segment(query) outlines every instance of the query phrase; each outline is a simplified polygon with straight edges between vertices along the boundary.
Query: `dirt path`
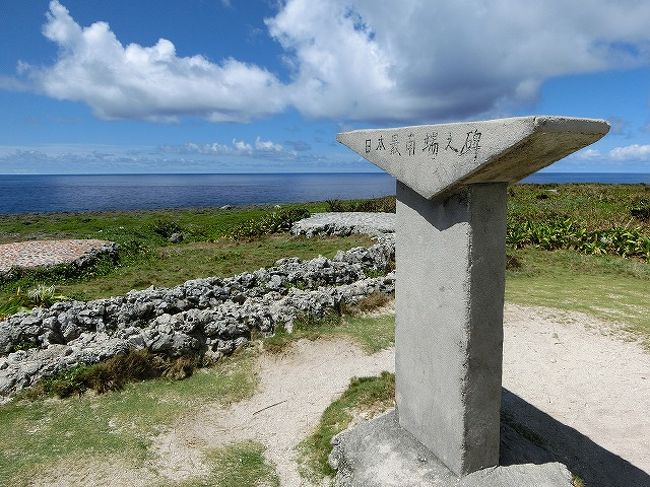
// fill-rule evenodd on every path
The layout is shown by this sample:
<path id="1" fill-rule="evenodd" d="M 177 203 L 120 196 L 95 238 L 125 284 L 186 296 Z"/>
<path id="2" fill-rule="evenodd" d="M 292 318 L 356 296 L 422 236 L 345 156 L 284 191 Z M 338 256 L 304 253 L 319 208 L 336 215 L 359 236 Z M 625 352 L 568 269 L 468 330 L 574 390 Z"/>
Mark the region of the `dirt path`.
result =
<path id="1" fill-rule="evenodd" d="M 283 486 L 302 486 L 293 449 L 306 437 L 317 423 L 326 407 L 347 388 L 353 376 L 372 376 L 394 368 L 394 354 L 391 349 L 371 355 L 366 355 L 355 345 L 345 340 L 298 341 L 288 354 L 261 357 L 258 366 L 260 385 L 259 391 L 250 399 L 235 404 L 225 411 L 218 408 L 205 408 L 201 415 L 180 421 L 172 431 L 157 439 L 157 447 L 160 458 L 157 467 L 164 476 L 174 480 L 181 480 L 198 473 L 204 473 L 206 469 L 201 462 L 200 448 L 218 447 L 227 443 L 251 439 L 266 445 L 268 459 L 275 464 Z"/>
<path id="2" fill-rule="evenodd" d="M 633 482 L 597 482 L 587 485 L 644 485 L 650 470 L 650 451 L 647 446 L 650 431 L 650 354 L 603 323 L 581 314 L 508 305 L 505 316 L 504 387 L 519 398 L 529 411 L 540 410 L 538 417 L 552 416 L 552 424 L 564 435 L 568 430 L 572 438 L 578 438 L 574 448 L 579 456 L 592 455 L 595 451 L 585 451 L 585 445 L 594 447 L 597 455 L 589 459 L 593 464 L 612 462 L 620 464 L 618 470 L 633 469 Z M 317 423 L 323 411 L 347 386 L 353 376 L 377 375 L 384 370 L 394 370 L 394 349 L 367 356 L 355 345 L 342 339 L 297 342 L 289 354 L 261 356 L 257 365 L 261 387 L 253 397 L 224 409 L 208 405 L 192 416 L 180 418 L 173 429 L 157 437 L 154 442 L 157 459 L 154 463 L 127 473 L 123 466 L 87 463 L 41 477 L 37 485 L 152 485 L 160 481 L 160 475 L 171 480 L 183 480 L 206 474 L 208 470 L 203 461 L 203 450 L 249 439 L 263 443 L 267 448 L 268 459 L 275 464 L 283 486 L 294 487 L 304 485 L 299 477 L 295 449 Z M 559 435 L 559 441 L 565 443 L 568 437 Z"/>
<path id="3" fill-rule="evenodd" d="M 594 442 L 643 470 L 650 473 L 650 458 L 647 447 L 650 429 L 650 355 L 637 344 L 606 332 L 612 328 L 585 315 L 538 308 L 528 308 L 508 305 L 505 319 L 504 387 L 558 421 L 574 428 Z M 314 427 L 323 411 L 346 387 L 351 377 L 377 374 L 384 370 L 393 370 L 394 350 L 388 350 L 369 356 L 363 354 L 356 346 L 342 340 L 326 341 L 300 341 L 290 355 L 262 357 L 259 364 L 261 388 L 255 396 L 224 411 L 217 408 L 205 409 L 201 415 L 179 421 L 175 429 L 157 440 L 160 459 L 157 466 L 163 475 L 177 481 L 204 472 L 200 449 L 252 438 L 266 445 L 269 459 L 276 464 L 283 485 L 292 487 L 302 485 L 297 470 L 294 448 Z M 257 410 L 282 402 L 261 412 Z"/>
<path id="4" fill-rule="evenodd" d="M 650 355 L 638 342 L 626 341 L 626 336 L 609 325 L 594 318 L 580 313 L 569 313 L 552 309 L 523 307 L 508 304 L 505 315 L 504 366 L 503 386 L 507 389 L 560 423 L 576 430 L 597 445 L 650 474 L 650 364 Z M 584 443 L 578 446 L 583 451 L 586 447 Z M 611 461 L 618 461 L 610 456 L 604 456 Z"/>

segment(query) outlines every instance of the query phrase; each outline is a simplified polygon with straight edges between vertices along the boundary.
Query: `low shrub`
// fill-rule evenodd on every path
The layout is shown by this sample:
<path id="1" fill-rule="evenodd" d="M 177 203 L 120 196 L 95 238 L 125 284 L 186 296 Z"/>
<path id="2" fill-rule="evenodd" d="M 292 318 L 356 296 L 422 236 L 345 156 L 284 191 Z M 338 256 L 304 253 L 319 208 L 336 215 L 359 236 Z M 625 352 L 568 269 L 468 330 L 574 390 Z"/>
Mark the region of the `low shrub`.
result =
<path id="1" fill-rule="evenodd" d="M 35 306 L 48 307 L 58 301 L 69 300 L 67 296 L 59 294 L 56 294 L 56 286 L 53 285 L 49 286 L 40 284 L 35 287 L 28 290 L 27 295 L 30 303 Z"/>
<path id="2" fill-rule="evenodd" d="M 328 207 L 328 211 L 333 212 L 376 212 L 395 213 L 396 209 L 396 200 L 394 196 L 383 197 L 360 201 L 351 201 L 331 200 L 325 201 Z"/>
<path id="3" fill-rule="evenodd" d="M 93 390 L 100 394 L 111 391 L 124 389 L 125 384 L 162 377 L 172 380 L 180 380 L 191 376 L 195 368 L 198 364 L 197 359 L 188 357 L 173 358 L 155 354 L 145 350 L 140 350 L 114 356 L 103 362 L 91 365 L 81 365 L 67 371 L 55 377 L 42 380 L 27 395 L 32 398 L 44 395 L 65 398 L 74 395 L 80 395 L 89 390 Z"/>
<path id="4" fill-rule="evenodd" d="M 304 208 L 291 208 L 293 209 L 283 210 L 266 214 L 260 217 L 249 220 L 235 227 L 230 233 L 230 237 L 236 239 L 248 239 L 290 230 L 293 223 L 310 216 L 310 212 Z"/>
<path id="5" fill-rule="evenodd" d="M 22 287 L 18 286 L 13 294 L 7 299 L 0 303 L 0 320 L 9 315 L 30 310 L 34 306 L 48 307 L 56 302 L 70 299 L 66 296 L 56 293 L 56 286 L 50 286 L 39 284 L 25 292 Z"/>
<path id="6" fill-rule="evenodd" d="M 29 310 L 31 308 L 31 304 L 27 295 L 20 286 L 16 290 L 6 301 L 0 302 L 0 320 L 4 319 L 5 316 Z"/>
<path id="7" fill-rule="evenodd" d="M 153 232 L 161 236 L 166 239 L 170 237 L 175 233 L 181 233 L 182 227 L 176 222 L 171 220 L 161 219 L 157 219 L 153 224 L 152 228 Z"/>
<path id="8" fill-rule="evenodd" d="M 650 260 L 650 238 L 644 234 L 640 228 L 616 228 L 596 230 L 589 230 L 583 225 L 569 218 L 560 219 L 540 222 L 527 220 L 510 220 L 508 224 L 506 242 L 511 248 L 522 248 L 528 246 L 538 247 L 546 250 L 567 249 L 589 254 L 612 254 L 624 257 L 637 257 Z"/>
<path id="9" fill-rule="evenodd" d="M 333 199 L 335 200 L 327 200 L 326 202 L 327 208 L 329 212 L 341 212 L 356 211 L 353 209 L 356 205 L 356 203 L 352 202 Z"/>
<path id="10" fill-rule="evenodd" d="M 515 270 L 520 269 L 522 268 L 522 264 L 520 260 L 514 255 L 507 253 L 506 256 L 506 269 L 509 270 Z"/>
<path id="11" fill-rule="evenodd" d="M 631 216 L 638 219 L 643 221 L 650 222 L 650 199 L 644 198 L 637 198 L 633 200 L 629 211 Z"/>

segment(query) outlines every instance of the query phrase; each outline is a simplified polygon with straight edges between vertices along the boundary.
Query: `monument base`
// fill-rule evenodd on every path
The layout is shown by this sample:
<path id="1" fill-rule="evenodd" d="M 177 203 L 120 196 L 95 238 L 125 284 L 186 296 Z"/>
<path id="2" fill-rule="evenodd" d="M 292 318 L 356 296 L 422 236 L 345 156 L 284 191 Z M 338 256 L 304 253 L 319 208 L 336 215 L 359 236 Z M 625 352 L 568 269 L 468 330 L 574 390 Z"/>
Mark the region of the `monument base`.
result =
<path id="1" fill-rule="evenodd" d="M 495 467 L 478 471 L 459 479 L 424 446 L 398 424 L 397 413 L 393 410 L 371 421 L 364 422 L 338 435 L 333 441 L 334 447 L 328 462 L 337 470 L 336 485 L 342 487 L 516 487 L 526 486 L 547 487 L 572 487 L 572 475 L 564 465 L 554 462 L 538 465 L 526 463 Z M 527 458 L 527 450 L 538 448 L 512 430 L 508 435 L 508 443 L 501 446 L 503 454 L 511 458 L 516 457 Z"/>

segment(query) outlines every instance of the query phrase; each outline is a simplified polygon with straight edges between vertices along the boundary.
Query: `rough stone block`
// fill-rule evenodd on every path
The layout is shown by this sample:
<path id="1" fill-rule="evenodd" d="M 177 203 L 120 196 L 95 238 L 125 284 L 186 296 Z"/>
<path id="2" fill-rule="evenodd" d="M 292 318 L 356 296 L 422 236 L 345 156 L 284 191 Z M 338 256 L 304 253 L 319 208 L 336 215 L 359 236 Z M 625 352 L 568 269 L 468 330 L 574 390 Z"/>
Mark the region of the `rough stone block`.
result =
<path id="1" fill-rule="evenodd" d="M 414 126 L 389 129 L 359 130 L 337 134 L 337 140 L 389 173 L 427 199 L 441 193 L 449 193 L 464 185 L 491 182 L 516 182 L 538 170 L 598 140 L 608 132 L 610 126 L 603 120 L 599 120 L 546 116 L 530 116 L 475 122 Z"/>

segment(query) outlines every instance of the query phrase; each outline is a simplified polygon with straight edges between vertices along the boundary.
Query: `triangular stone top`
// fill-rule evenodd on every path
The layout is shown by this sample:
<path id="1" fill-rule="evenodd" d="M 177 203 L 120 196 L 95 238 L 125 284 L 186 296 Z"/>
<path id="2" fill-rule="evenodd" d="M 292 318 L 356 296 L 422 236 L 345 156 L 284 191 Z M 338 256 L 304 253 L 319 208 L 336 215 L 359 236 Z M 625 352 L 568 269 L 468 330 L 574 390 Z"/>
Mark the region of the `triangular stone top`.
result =
<path id="1" fill-rule="evenodd" d="M 476 183 L 499 182 L 513 183 L 598 140 L 609 131 L 609 124 L 604 120 L 543 116 L 528 116 L 475 122 L 405 127 L 390 129 L 357 130 L 338 134 L 337 140 L 378 166 L 426 198 L 449 192 L 463 185 Z"/>

